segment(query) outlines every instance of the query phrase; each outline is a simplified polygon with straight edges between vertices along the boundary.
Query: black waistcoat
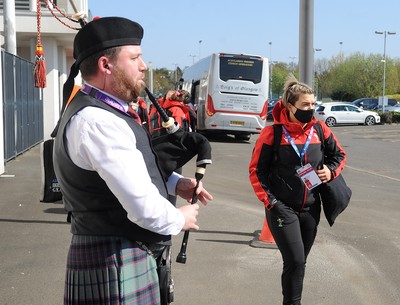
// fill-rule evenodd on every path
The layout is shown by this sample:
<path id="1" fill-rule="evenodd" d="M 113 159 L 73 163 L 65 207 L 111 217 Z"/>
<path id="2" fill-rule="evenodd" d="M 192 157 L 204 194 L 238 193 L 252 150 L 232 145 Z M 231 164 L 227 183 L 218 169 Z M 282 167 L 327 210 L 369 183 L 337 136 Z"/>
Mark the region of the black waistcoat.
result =
<path id="1" fill-rule="evenodd" d="M 63 201 L 67 211 L 72 212 L 71 227 L 71 233 L 79 235 L 90 235 L 123 236 L 131 240 L 144 242 L 148 244 L 169 241 L 171 236 L 161 235 L 142 228 L 130 221 L 127 217 L 127 213 L 101 177 L 96 172 L 83 169 L 75 165 L 68 156 L 65 149 L 65 128 L 72 116 L 85 107 L 99 107 L 111 112 L 126 121 L 134 133 L 137 140 L 137 148 L 141 151 L 153 184 L 157 187 L 161 195 L 166 198 L 167 194 L 166 186 L 159 169 L 157 157 L 152 149 L 150 139 L 146 131 L 128 115 L 112 107 L 85 94 L 79 92 L 67 108 L 62 118 L 54 144 L 54 169 L 63 194 Z"/>

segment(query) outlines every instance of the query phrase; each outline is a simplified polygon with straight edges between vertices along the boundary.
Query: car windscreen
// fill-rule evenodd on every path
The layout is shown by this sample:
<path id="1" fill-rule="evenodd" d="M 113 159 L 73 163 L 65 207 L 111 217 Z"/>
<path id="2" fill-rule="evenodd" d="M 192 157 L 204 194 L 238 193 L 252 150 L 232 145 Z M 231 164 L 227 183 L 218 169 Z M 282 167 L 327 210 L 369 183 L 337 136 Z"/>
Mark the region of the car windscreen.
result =
<path id="1" fill-rule="evenodd" d="M 263 67 L 264 62 L 262 58 L 258 57 L 244 56 L 230 56 L 225 54 L 219 57 L 220 61 L 220 79 L 224 81 L 233 80 L 243 80 L 250 81 L 256 84 L 261 82 Z"/>

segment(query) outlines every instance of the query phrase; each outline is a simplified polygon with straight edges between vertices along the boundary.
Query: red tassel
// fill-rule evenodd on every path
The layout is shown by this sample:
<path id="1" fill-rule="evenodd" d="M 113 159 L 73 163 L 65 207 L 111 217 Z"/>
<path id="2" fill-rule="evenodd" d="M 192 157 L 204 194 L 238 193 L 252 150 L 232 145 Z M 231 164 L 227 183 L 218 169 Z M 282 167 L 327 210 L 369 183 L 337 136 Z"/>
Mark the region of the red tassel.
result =
<path id="1" fill-rule="evenodd" d="M 35 58 L 34 73 L 35 83 L 35 87 L 38 88 L 45 88 L 46 86 L 46 65 L 45 61 L 44 52 L 42 45 L 37 45 L 36 47 Z"/>

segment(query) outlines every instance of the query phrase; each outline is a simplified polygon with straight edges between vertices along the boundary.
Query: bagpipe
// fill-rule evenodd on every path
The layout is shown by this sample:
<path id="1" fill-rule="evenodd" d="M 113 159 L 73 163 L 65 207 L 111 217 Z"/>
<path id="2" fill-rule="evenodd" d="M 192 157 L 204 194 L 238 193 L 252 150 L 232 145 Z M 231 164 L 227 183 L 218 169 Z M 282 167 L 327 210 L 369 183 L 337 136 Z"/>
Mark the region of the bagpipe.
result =
<path id="1" fill-rule="evenodd" d="M 146 87 L 145 90 L 150 100 L 159 113 L 162 120 L 162 125 L 166 130 L 168 134 L 157 137 L 152 140 L 153 147 L 160 160 L 160 166 L 164 177 L 170 176 L 174 170 L 180 168 L 197 155 L 195 176 L 196 184 L 192 197 L 192 203 L 196 202 L 196 192 L 202 178 L 204 177 L 206 166 L 212 163 L 211 156 L 211 146 L 207 138 L 200 134 L 195 132 L 187 132 L 182 130 L 173 118 L 169 117 L 166 112 L 149 90 Z M 186 263 L 186 251 L 189 235 L 189 231 L 185 231 L 180 251 L 176 259 L 177 263 Z"/>
<path id="2" fill-rule="evenodd" d="M 198 133 L 184 131 L 174 119 L 170 117 L 151 92 L 145 87 L 146 93 L 162 119 L 161 126 L 166 129 L 166 134 L 151 139 L 153 147 L 160 161 L 159 165 L 164 178 L 169 177 L 175 170 L 180 168 L 197 155 L 195 176 L 196 184 L 192 196 L 192 203 L 196 202 L 196 192 L 200 182 L 205 173 L 206 165 L 212 163 L 211 158 L 211 146 L 207 139 L 202 135 Z M 171 275 L 171 251 L 170 246 L 166 246 L 161 257 L 157 261 L 157 268 L 160 285 L 160 296 L 162 305 L 167 305 L 174 301 L 174 284 Z M 189 231 L 185 231 L 180 250 L 175 262 L 186 264 L 186 252 L 189 235 Z"/>

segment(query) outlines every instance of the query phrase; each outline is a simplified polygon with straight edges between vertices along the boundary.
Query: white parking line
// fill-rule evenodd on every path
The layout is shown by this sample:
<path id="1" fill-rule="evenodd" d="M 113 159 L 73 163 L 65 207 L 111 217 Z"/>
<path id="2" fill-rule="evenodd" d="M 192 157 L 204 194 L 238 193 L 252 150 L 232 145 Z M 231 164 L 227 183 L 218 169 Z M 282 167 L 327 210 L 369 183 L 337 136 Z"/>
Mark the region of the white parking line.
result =
<path id="1" fill-rule="evenodd" d="M 361 169 L 346 165 L 345 167 L 357 171 L 366 173 L 381 177 L 396 181 L 400 182 L 400 179 L 380 174 L 379 174 L 375 172 L 370 171 Z"/>

